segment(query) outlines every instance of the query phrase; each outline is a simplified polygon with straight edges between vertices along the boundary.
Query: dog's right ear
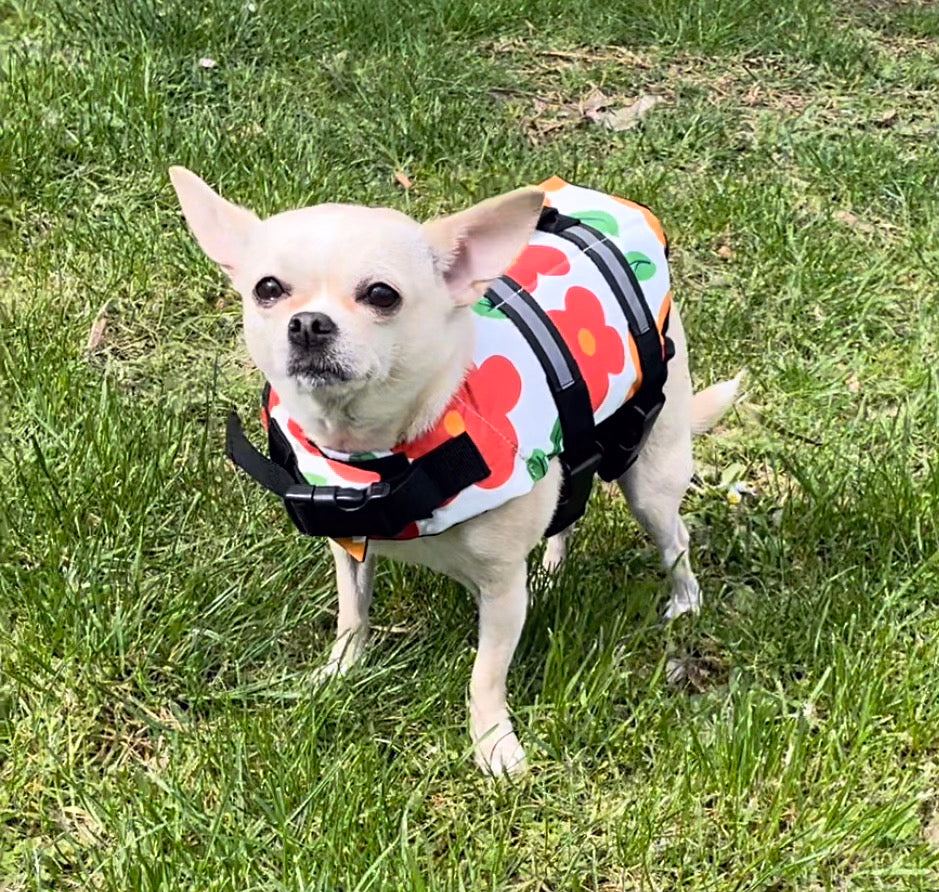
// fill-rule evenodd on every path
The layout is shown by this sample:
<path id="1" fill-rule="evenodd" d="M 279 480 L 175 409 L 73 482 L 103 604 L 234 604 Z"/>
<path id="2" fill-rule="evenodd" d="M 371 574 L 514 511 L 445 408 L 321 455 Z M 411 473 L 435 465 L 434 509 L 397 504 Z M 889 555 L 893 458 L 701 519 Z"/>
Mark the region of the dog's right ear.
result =
<path id="1" fill-rule="evenodd" d="M 243 252 L 247 232 L 258 219 L 251 211 L 231 203 L 220 196 L 196 175 L 184 167 L 174 166 L 169 169 L 170 178 L 177 194 L 184 216 L 192 233 L 207 256 L 230 273 L 237 267 Z"/>
<path id="2" fill-rule="evenodd" d="M 480 298 L 491 280 L 500 276 L 507 270 L 526 245 L 536 225 L 543 206 L 544 193 L 537 189 L 523 188 L 484 201 L 458 213 L 428 221 L 423 228 L 455 304 L 468 307 Z"/>

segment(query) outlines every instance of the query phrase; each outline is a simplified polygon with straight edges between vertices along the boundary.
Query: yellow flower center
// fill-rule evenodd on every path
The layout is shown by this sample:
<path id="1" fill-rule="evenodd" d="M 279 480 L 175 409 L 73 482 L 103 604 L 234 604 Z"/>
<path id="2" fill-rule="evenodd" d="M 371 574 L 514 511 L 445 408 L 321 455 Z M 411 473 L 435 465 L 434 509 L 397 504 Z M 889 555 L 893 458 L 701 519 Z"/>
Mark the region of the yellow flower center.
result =
<path id="1" fill-rule="evenodd" d="M 577 337 L 578 343 L 582 352 L 587 356 L 593 356 L 596 351 L 596 339 L 592 332 L 588 329 L 584 328 L 579 330 Z"/>
<path id="2" fill-rule="evenodd" d="M 465 424 L 461 414 L 456 410 L 451 410 L 444 416 L 443 425 L 445 430 L 449 436 L 456 437 L 465 431 Z"/>

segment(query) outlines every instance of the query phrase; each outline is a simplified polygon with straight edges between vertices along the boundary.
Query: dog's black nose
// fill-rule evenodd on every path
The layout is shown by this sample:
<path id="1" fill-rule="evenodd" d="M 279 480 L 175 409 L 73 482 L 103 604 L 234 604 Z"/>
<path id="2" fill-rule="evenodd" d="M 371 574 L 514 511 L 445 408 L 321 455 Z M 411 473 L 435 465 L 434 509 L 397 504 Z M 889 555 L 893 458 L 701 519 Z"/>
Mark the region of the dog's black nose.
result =
<path id="1" fill-rule="evenodd" d="M 295 346 L 306 350 L 323 345 L 333 338 L 337 330 L 335 322 L 327 314 L 316 312 L 303 312 L 295 314 L 288 322 L 288 341 Z"/>

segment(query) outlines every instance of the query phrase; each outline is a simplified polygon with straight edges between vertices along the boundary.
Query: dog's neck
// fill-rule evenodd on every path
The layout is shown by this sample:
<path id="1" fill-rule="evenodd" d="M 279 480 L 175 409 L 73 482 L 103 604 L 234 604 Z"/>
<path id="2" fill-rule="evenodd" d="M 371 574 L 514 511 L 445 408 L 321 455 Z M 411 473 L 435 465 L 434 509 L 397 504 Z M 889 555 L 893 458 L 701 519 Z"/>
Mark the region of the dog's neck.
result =
<path id="1" fill-rule="evenodd" d="M 287 411 L 317 446 L 343 453 L 387 451 L 400 444 L 413 441 L 432 428 L 441 416 L 462 382 L 471 363 L 473 338 L 455 340 L 449 354 L 436 350 L 434 360 L 425 367 L 411 370 L 380 385 L 340 392 L 301 393 L 290 387 L 278 391 Z"/>

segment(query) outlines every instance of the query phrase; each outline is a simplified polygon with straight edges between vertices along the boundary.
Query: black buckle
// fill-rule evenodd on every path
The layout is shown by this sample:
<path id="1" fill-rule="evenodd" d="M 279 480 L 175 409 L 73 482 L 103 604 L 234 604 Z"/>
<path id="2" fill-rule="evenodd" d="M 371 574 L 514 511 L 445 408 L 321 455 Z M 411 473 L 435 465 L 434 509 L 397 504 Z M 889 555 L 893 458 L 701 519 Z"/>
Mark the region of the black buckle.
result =
<path id="1" fill-rule="evenodd" d="M 654 404 L 646 408 L 633 404 L 624 407 L 619 411 L 622 413 L 613 427 L 605 431 L 603 456 L 598 473 L 602 480 L 609 482 L 622 476 L 635 461 L 648 438 L 654 423 L 665 403 L 664 395 Z"/>
<path id="2" fill-rule="evenodd" d="M 369 484 L 365 489 L 345 487 L 296 485 L 289 488 L 284 496 L 285 501 L 306 505 L 334 507 L 348 511 L 355 511 L 372 502 L 382 500 L 390 494 L 391 488 L 389 483 L 383 481 Z"/>
<path id="3" fill-rule="evenodd" d="M 602 455 L 597 444 L 593 443 L 593 449 L 585 455 L 572 461 L 562 453 L 560 457 L 563 471 L 563 479 L 560 497 L 554 515 L 545 535 L 551 536 L 564 530 L 583 516 L 592 488 L 595 473 L 601 462 Z"/>
<path id="4" fill-rule="evenodd" d="M 565 461 L 565 455 L 561 455 L 562 464 L 567 478 L 571 478 L 578 477 L 583 474 L 588 474 L 592 477 L 599 466 L 602 458 L 602 454 L 595 443 L 594 448 L 591 453 L 575 464 L 571 464 Z"/>

